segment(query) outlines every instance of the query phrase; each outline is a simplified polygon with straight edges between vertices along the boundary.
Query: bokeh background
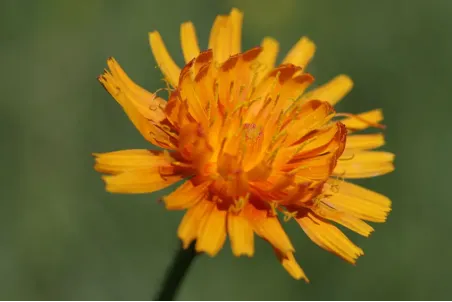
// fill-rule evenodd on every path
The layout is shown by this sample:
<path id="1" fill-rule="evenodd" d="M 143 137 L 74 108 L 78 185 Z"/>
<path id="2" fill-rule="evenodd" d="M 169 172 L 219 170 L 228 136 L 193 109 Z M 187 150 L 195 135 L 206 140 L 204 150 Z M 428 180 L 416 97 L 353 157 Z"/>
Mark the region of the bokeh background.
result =
<path id="1" fill-rule="evenodd" d="M 232 257 L 228 244 L 216 258 L 198 257 L 177 298 L 187 300 L 304 300 L 451 299 L 452 242 L 451 137 L 450 127 L 452 64 L 452 0 L 313 1 L 289 0 L 180 1 L 46 0 L 39 1 L 3 0 L 0 5 L 1 126 L 0 299 L 35 299 L 144 300 L 152 298 L 179 245 L 176 230 L 182 213 L 166 211 L 156 200 L 169 191 L 148 195 L 114 195 L 106 193 L 98 174 L 93 171 L 91 153 L 148 146 L 115 102 L 96 81 L 109 56 L 115 56 L 132 78 L 152 92 L 163 85 L 148 43 L 148 32 L 158 28 L 177 63 L 182 63 L 179 39 L 179 24 L 190 19 L 196 25 L 201 46 L 206 47 L 211 25 L 216 15 L 237 7 L 245 12 L 243 42 L 245 49 L 257 45 L 265 35 L 276 37 L 281 43 L 281 57 L 304 34 L 316 42 L 319 51 L 309 69 L 320 84 L 340 73 L 348 73 L 355 81 L 355 88 L 339 106 L 339 110 L 356 113 L 379 107 L 384 108 L 387 142 L 385 149 L 396 153 L 396 171 L 390 175 L 359 182 L 393 199 L 393 210 L 386 224 L 376 225 L 376 231 L 369 239 L 347 234 L 366 251 L 355 268 L 311 243 L 294 222 L 286 226 L 297 250 L 296 256 L 312 281 L 309 285 L 294 280 L 281 268 L 269 246 L 258 239 L 256 256 L 252 259 Z"/>

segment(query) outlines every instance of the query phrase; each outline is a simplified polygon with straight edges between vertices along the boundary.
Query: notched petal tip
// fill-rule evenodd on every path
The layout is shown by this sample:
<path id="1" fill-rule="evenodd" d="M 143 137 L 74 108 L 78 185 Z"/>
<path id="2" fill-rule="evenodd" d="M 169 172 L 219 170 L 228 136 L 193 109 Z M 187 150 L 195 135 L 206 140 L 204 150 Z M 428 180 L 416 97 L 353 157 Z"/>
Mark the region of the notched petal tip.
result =
<path id="1" fill-rule="evenodd" d="M 160 36 L 159 32 L 156 30 L 154 30 L 148 33 L 150 37 L 152 34 L 153 36 L 158 35 Z"/>
<path id="2" fill-rule="evenodd" d="M 283 61 L 283 63 L 291 63 L 295 65 L 300 66 L 304 68 L 306 67 L 313 57 L 316 50 L 316 47 L 313 41 L 308 38 L 305 36 L 299 39 L 299 40 L 292 48 L 286 56 Z"/>
<path id="3" fill-rule="evenodd" d="M 205 64 L 207 65 L 202 66 L 199 70 L 196 76 L 195 77 L 195 82 L 199 83 L 203 78 L 208 75 L 209 67 L 210 69 L 210 64 Z"/>
<path id="4" fill-rule="evenodd" d="M 283 64 L 272 70 L 269 75 L 271 77 L 278 77 L 279 81 L 281 84 L 285 82 L 293 77 L 295 73 L 302 70 L 302 68 L 293 64 L 287 63 L 288 64 Z"/>
<path id="5" fill-rule="evenodd" d="M 196 62 L 199 63 L 206 63 L 212 60 L 213 56 L 213 51 L 211 49 L 207 49 L 207 50 L 200 52 L 200 53 L 196 58 Z"/>
<path id="6" fill-rule="evenodd" d="M 351 264 L 355 264 L 357 259 L 364 254 L 363 250 L 348 239 L 342 231 L 332 224 L 311 211 L 307 211 L 306 213 L 300 215 L 296 220 L 310 239 L 316 244 L 322 248 L 338 256 Z"/>
<path id="7" fill-rule="evenodd" d="M 315 81 L 315 77 L 312 75 L 308 73 L 303 73 L 303 74 L 296 76 L 292 79 L 296 82 L 300 84 L 305 83 L 313 83 Z"/>
<path id="8" fill-rule="evenodd" d="M 242 56 L 243 60 L 247 61 L 251 61 L 255 59 L 262 53 L 263 49 L 261 46 L 256 46 L 243 53 Z"/>
<path id="9" fill-rule="evenodd" d="M 290 252 L 285 254 L 281 251 L 275 248 L 274 249 L 274 250 L 278 259 L 283 267 L 294 279 L 299 280 L 303 279 L 306 283 L 309 283 L 309 280 L 305 274 L 303 270 L 297 262 L 292 252 Z"/>
<path id="10" fill-rule="evenodd" d="M 237 54 L 229 57 L 221 66 L 221 70 L 225 72 L 226 72 L 233 69 L 237 63 L 240 56 L 241 55 Z"/>
<path id="11" fill-rule="evenodd" d="M 243 15 L 243 12 L 240 10 L 234 7 L 235 8 L 232 8 L 230 13 L 231 15 L 234 14 L 238 14 Z"/>
<path id="12" fill-rule="evenodd" d="M 173 87 L 176 87 L 180 73 L 180 69 L 174 61 L 170 55 L 167 49 L 159 32 L 157 31 L 153 31 L 149 33 L 149 38 L 150 46 L 157 64 L 164 75 Z"/>

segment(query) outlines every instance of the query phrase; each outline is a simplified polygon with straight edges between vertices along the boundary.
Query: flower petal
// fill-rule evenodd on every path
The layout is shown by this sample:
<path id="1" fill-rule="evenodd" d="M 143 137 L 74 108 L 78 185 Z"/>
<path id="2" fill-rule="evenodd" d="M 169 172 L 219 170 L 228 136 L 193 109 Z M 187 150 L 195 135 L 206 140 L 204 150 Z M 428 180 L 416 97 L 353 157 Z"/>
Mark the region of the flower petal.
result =
<path id="1" fill-rule="evenodd" d="M 209 49 L 213 49 L 215 60 L 221 64 L 231 56 L 239 53 L 241 48 L 241 31 L 243 15 L 240 11 L 234 8 L 228 16 L 219 16 L 215 19 L 214 24 L 211 30 L 209 42 Z"/>
<path id="2" fill-rule="evenodd" d="M 210 212 L 206 213 L 202 219 L 200 226 L 198 230 L 198 238 L 196 244 L 196 251 L 201 252 L 206 252 L 209 256 L 213 257 L 220 251 L 224 244 L 226 237 L 226 223 L 227 211 L 218 209 L 215 205 Z"/>
<path id="3" fill-rule="evenodd" d="M 353 82 L 349 76 L 343 75 L 339 75 L 325 84 L 307 93 L 302 97 L 302 101 L 316 100 L 325 101 L 333 105 L 337 103 L 347 94 L 348 94 L 353 87 Z"/>
<path id="4" fill-rule="evenodd" d="M 325 186 L 327 196 L 328 204 L 337 210 L 348 213 L 360 219 L 375 222 L 382 222 L 386 221 L 387 216 L 391 209 L 391 201 L 385 196 L 362 187 L 345 181 L 339 182 L 331 178 Z"/>
<path id="5" fill-rule="evenodd" d="M 184 58 L 186 63 L 190 62 L 193 59 L 199 55 L 200 51 L 197 38 L 196 33 L 194 26 L 192 22 L 186 22 L 181 25 L 180 32 L 180 36 Z"/>
<path id="6" fill-rule="evenodd" d="M 182 179 L 182 176 L 167 176 L 163 177 L 159 172 L 154 169 L 143 169 L 141 170 L 132 170 L 116 175 L 107 175 L 102 177 L 106 184 L 106 190 L 112 193 L 124 193 L 128 194 L 141 193 L 150 193 L 161 190 Z"/>
<path id="7" fill-rule="evenodd" d="M 324 249 L 337 255 L 349 262 L 353 264 L 355 263 L 358 257 L 364 254 L 361 248 L 358 247 L 349 240 L 338 228 L 327 222 L 311 212 L 307 212 L 306 215 L 296 219 L 307 235 L 312 241 Z"/>
<path id="8" fill-rule="evenodd" d="M 393 159 L 394 161 L 394 154 L 388 152 L 376 151 L 360 151 L 353 153 L 344 153 L 341 159 L 339 159 L 335 168 L 332 174 L 346 178 L 368 178 L 386 174 L 394 170 Z"/>
<path id="9" fill-rule="evenodd" d="M 374 149 L 384 145 L 385 144 L 384 135 L 380 133 L 376 133 L 378 134 L 369 134 L 355 135 L 351 135 L 347 137 L 346 146 L 346 150 L 357 149 L 365 150 Z"/>
<path id="10" fill-rule="evenodd" d="M 113 58 L 108 58 L 107 63 L 114 81 L 114 84 L 118 87 L 119 93 L 123 93 L 126 97 L 136 108 L 143 116 L 152 121 L 157 122 L 162 121 L 165 117 L 163 110 L 166 104 L 164 100 L 160 98 L 154 93 L 149 92 L 132 81 L 127 75 L 116 60 Z"/>
<path id="11" fill-rule="evenodd" d="M 164 197 L 164 201 L 167 209 L 172 210 L 179 210 L 189 208 L 193 206 L 205 198 L 208 192 L 207 189 L 211 182 L 204 182 L 195 187 L 192 182 L 193 181 L 188 180 L 174 191 L 167 196 Z"/>
<path id="12" fill-rule="evenodd" d="M 158 31 L 153 32 L 149 33 L 150 44 L 153 54 L 158 65 L 165 77 L 168 81 L 173 87 L 177 87 L 179 77 L 180 73 L 180 69 L 173 60 L 169 54 L 161 37 Z"/>
<path id="13" fill-rule="evenodd" d="M 192 67 L 194 62 L 192 61 L 185 66 L 181 72 L 179 80 L 178 88 L 177 93 L 178 91 L 179 102 L 185 102 L 188 106 L 188 113 L 198 122 L 203 126 L 207 126 L 207 121 L 208 117 L 205 109 L 202 103 L 207 101 L 201 99 L 196 92 L 194 79 L 192 75 Z"/>
<path id="14" fill-rule="evenodd" d="M 253 86 L 258 85 L 260 81 L 264 78 L 264 76 L 268 73 L 274 68 L 278 53 L 279 49 L 279 45 L 278 41 L 270 37 L 265 37 L 261 43 L 261 46 L 263 50 L 259 56 L 257 60 L 258 64 L 253 65 L 253 70 L 256 74 L 256 78 L 254 82 L 253 81 Z"/>
<path id="15" fill-rule="evenodd" d="M 170 137 L 142 114 L 137 107 L 124 92 L 118 84 L 112 74 L 107 71 L 97 79 L 104 87 L 115 99 L 121 106 L 134 125 L 144 138 L 153 144 L 160 147 L 168 149 L 175 149 L 174 144 L 170 141 Z"/>
<path id="16" fill-rule="evenodd" d="M 231 56 L 218 67 L 217 80 L 217 85 L 215 98 L 218 102 L 217 106 L 221 108 L 221 113 L 230 112 L 234 111 L 238 113 L 237 109 L 249 102 L 249 96 L 251 92 L 252 72 L 252 66 L 256 64 L 256 60 L 262 50 L 260 47 L 255 47 L 243 53 Z"/>
<path id="17" fill-rule="evenodd" d="M 325 149 L 331 149 L 332 145 L 332 141 L 334 138 L 338 138 L 339 135 L 341 124 L 337 123 L 333 123 L 325 127 L 317 130 L 306 136 L 299 142 L 288 148 L 292 150 L 300 150 L 295 154 L 293 155 L 294 159 L 298 159 L 303 158 L 312 157 L 330 150 Z"/>
<path id="18" fill-rule="evenodd" d="M 286 56 L 282 62 L 283 65 L 288 63 L 296 65 L 302 67 L 304 71 L 306 67 L 313 57 L 316 49 L 315 45 L 310 39 L 306 37 L 302 37 L 292 48 Z"/>
<path id="19" fill-rule="evenodd" d="M 356 115 L 356 117 L 351 117 L 341 120 L 341 121 L 345 126 L 346 124 L 347 129 L 354 131 L 363 130 L 377 124 L 383 120 L 383 115 L 381 109 L 377 109 L 370 111 Z"/>
<path id="20" fill-rule="evenodd" d="M 270 216 L 266 210 L 260 210 L 256 208 L 251 204 L 247 204 L 244 209 L 247 218 L 250 222 L 253 227 L 254 231 L 261 237 L 267 240 L 273 246 L 278 249 L 284 254 L 295 251 L 293 246 L 289 238 L 286 233 L 282 227 L 280 222 L 276 216 Z"/>
<path id="21" fill-rule="evenodd" d="M 289 146 L 296 142 L 305 135 L 317 128 L 319 128 L 329 122 L 333 117 L 335 112 L 332 106 L 326 102 L 321 102 L 313 111 L 308 114 L 302 115 L 300 119 L 294 121 L 287 126 L 287 130 L 288 136 L 286 140 L 285 139 L 285 144 Z M 311 102 L 307 102 L 309 103 L 304 104 L 303 107 L 310 107 Z"/>
<path id="22" fill-rule="evenodd" d="M 234 255 L 238 257 L 238 256 L 245 255 L 249 257 L 252 257 L 254 253 L 254 234 L 252 226 L 243 214 L 243 212 L 237 213 L 229 212 L 228 217 L 228 230 L 229 236 L 231 243 L 231 247 Z"/>
<path id="23" fill-rule="evenodd" d="M 242 31 L 243 13 L 237 9 L 233 8 L 231 11 L 230 15 L 231 37 L 231 54 L 235 54 L 240 53 L 241 49 L 241 35 Z"/>
<path id="24" fill-rule="evenodd" d="M 329 202 L 326 197 L 326 200 L 319 203 L 312 209 L 314 213 L 325 219 L 335 222 L 363 236 L 368 237 L 374 230 L 372 227 L 360 219 L 356 217 L 349 213 L 339 211 L 335 208 L 333 204 Z"/>
<path id="25" fill-rule="evenodd" d="M 335 153 L 330 153 L 323 155 L 314 157 L 302 160 L 296 163 L 291 164 L 285 166 L 292 167 L 296 167 L 290 171 L 292 174 L 296 175 L 296 181 L 299 179 L 303 180 L 308 179 L 312 181 L 321 181 L 329 177 L 334 166 L 335 162 Z"/>
<path id="26" fill-rule="evenodd" d="M 214 23 L 211 29 L 209 41 L 208 48 L 213 50 L 215 60 L 220 63 L 224 62 L 230 55 L 229 51 L 230 47 L 229 32 L 227 26 L 229 17 L 224 15 L 218 15 L 215 19 Z"/>
<path id="27" fill-rule="evenodd" d="M 207 200 L 203 200 L 187 210 L 178 228 L 178 237 L 182 240 L 183 246 L 186 250 L 191 242 L 197 238 L 201 222 L 204 217 L 213 210 L 211 209 L 215 206 L 213 202 Z"/>
<path id="28" fill-rule="evenodd" d="M 158 167 L 169 164 L 162 151 L 158 151 L 142 149 L 133 149 L 129 150 L 124 150 L 105 153 L 94 153 L 96 163 L 94 167 L 97 172 L 108 174 L 116 174 L 132 170 L 148 170 L 153 169 L 158 172 Z"/>
<path id="29" fill-rule="evenodd" d="M 306 283 L 309 283 L 309 280 L 302 269 L 297 262 L 294 257 L 293 253 L 288 253 L 284 254 L 280 251 L 276 249 L 274 249 L 278 259 L 286 270 L 293 278 L 297 280 L 304 279 Z"/>

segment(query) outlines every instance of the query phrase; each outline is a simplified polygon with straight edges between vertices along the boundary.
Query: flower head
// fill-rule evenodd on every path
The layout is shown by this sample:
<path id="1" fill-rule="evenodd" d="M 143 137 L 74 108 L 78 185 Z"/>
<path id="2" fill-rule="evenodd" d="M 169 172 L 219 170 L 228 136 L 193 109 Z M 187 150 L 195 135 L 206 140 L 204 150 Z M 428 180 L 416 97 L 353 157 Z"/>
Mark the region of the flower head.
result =
<path id="1" fill-rule="evenodd" d="M 373 110 L 359 115 L 337 114 L 332 107 L 352 89 L 352 80 L 344 75 L 339 75 L 328 83 L 306 93 L 305 91 L 314 80 L 313 76 L 303 71 L 315 53 L 314 43 L 304 37 L 299 40 L 280 65 L 274 67 L 279 44 L 271 38 L 265 38 L 261 46 L 242 52 L 240 47 L 242 14 L 234 8 L 228 16 L 217 16 L 211 32 L 208 50 L 200 51 L 192 22 L 181 25 L 181 43 L 186 64 L 181 70 L 170 57 L 158 32 L 149 33 L 153 53 L 170 87 L 167 101 L 132 82 L 114 59 L 108 59 L 109 70 L 99 77 L 100 82 L 122 107 L 145 139 L 164 150 L 126 150 L 94 155 L 96 159 L 95 169 L 105 175 L 106 190 L 115 193 L 150 193 L 164 188 L 180 180 L 186 180 L 179 188 L 164 198 L 168 210 L 187 210 L 178 230 L 178 235 L 186 248 L 196 239 L 196 250 L 214 256 L 222 248 L 228 234 L 234 255 L 252 256 L 254 252 L 254 233 L 269 242 L 283 266 L 295 278 L 308 280 L 303 271 L 294 259 L 294 247 L 283 229 L 281 221 L 295 219 L 313 242 L 353 264 L 363 251 L 349 240 L 333 223 L 339 224 L 367 237 L 374 229 L 364 221 L 384 222 L 390 209 L 390 201 L 386 197 L 345 181 L 348 178 L 365 178 L 384 174 L 393 170 L 393 154 L 371 150 L 384 145 L 382 134 L 355 134 L 369 127 L 381 128 L 382 115 L 380 110 Z"/>

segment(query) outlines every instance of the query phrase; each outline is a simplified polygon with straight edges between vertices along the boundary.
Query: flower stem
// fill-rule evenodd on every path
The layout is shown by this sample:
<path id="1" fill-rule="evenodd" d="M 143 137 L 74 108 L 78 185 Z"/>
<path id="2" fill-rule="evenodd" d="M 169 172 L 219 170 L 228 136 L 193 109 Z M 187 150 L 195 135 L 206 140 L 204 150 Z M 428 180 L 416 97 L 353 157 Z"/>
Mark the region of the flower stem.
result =
<path id="1" fill-rule="evenodd" d="M 189 269 L 192 262 L 197 254 L 195 250 L 195 242 L 192 242 L 188 249 L 183 249 L 182 245 L 173 260 L 172 265 L 166 272 L 165 278 L 159 291 L 154 300 L 157 301 L 172 301 L 175 297 L 183 280 Z"/>

